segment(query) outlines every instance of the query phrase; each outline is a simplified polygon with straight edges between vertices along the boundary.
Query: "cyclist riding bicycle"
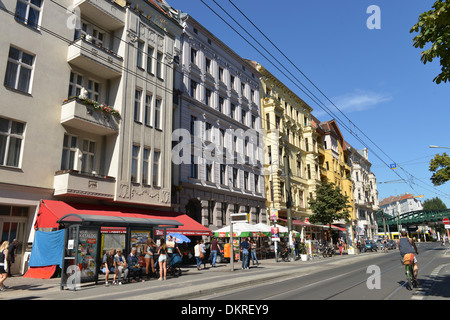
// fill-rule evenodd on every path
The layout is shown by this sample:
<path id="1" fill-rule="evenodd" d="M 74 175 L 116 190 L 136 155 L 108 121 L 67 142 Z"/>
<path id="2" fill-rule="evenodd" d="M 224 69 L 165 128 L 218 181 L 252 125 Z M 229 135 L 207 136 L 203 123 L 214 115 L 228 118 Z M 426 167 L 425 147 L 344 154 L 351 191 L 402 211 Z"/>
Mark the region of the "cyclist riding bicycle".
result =
<path id="1" fill-rule="evenodd" d="M 388 238 L 384 237 L 383 242 L 383 248 L 384 252 L 388 252 L 388 246 L 387 239 Z"/>
<path id="2" fill-rule="evenodd" d="M 418 255 L 418 251 L 414 241 L 413 240 L 413 239 L 407 237 L 407 233 L 405 230 L 401 231 L 401 237 L 398 244 L 399 245 L 399 249 L 402 259 L 403 263 L 403 259 L 406 254 L 415 254 L 413 263 L 414 265 L 413 269 L 414 273 L 414 279 L 417 284 L 418 266 L 417 259 L 416 255 Z"/>

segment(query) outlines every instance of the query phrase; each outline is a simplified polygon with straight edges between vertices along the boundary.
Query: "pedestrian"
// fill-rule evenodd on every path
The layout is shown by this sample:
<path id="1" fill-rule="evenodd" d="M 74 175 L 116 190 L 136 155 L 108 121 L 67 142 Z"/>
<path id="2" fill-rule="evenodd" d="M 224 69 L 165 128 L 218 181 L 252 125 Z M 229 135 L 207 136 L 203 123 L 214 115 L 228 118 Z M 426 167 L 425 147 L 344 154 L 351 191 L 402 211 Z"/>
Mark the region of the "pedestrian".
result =
<path id="1" fill-rule="evenodd" d="M 0 247 L 0 291 L 4 291 L 6 288 L 3 283 L 5 283 L 4 282 L 8 276 L 7 270 L 5 269 L 7 265 L 6 260 L 6 258 L 8 254 L 9 241 L 4 241 Z"/>
<path id="2" fill-rule="evenodd" d="M 212 267 L 216 267 L 216 263 L 217 255 L 219 249 L 218 247 L 218 243 L 217 238 L 213 238 L 210 248 L 211 248 L 211 256 L 210 258 Z"/>
<path id="3" fill-rule="evenodd" d="M 13 263 L 15 262 L 15 251 L 19 243 L 20 242 L 16 239 L 12 239 L 14 240 L 9 244 L 7 258 L 7 269 L 8 277 L 10 277 L 12 276 L 11 272 L 12 268 L 11 268 Z"/>
<path id="4" fill-rule="evenodd" d="M 125 283 L 127 280 L 128 273 L 129 271 L 127 267 L 127 263 L 125 258 L 122 254 L 122 248 L 118 248 L 116 251 L 116 255 L 114 256 L 115 266 L 116 266 L 116 270 L 118 270 L 118 280 L 117 284 L 121 285 L 123 280 Z"/>
<path id="5" fill-rule="evenodd" d="M 151 237 L 148 237 L 146 241 L 144 248 L 144 252 L 145 256 L 144 255 L 146 266 L 146 272 L 147 278 L 150 278 L 149 271 L 149 266 L 151 266 L 152 274 L 153 275 L 155 274 L 154 259 L 153 255 L 156 247 L 155 243 Z"/>
<path id="6" fill-rule="evenodd" d="M 159 268 L 160 274 L 159 281 L 166 280 L 167 266 L 168 252 L 168 248 L 166 244 L 164 239 L 160 239 L 160 245 L 158 251 L 159 259 L 158 257 Z"/>
<path id="7" fill-rule="evenodd" d="M 141 267 L 139 263 L 139 258 L 136 253 L 136 247 L 132 247 L 131 251 L 127 258 L 127 263 L 130 275 L 131 281 L 132 282 L 140 281 L 144 282 L 146 280 L 141 279 Z"/>
<path id="8" fill-rule="evenodd" d="M 340 238 L 339 240 L 338 247 L 339 245 L 339 250 L 342 257 L 343 253 L 344 243 L 342 238 Z"/>
<path id="9" fill-rule="evenodd" d="M 245 269 L 249 269 L 248 263 L 249 261 L 249 253 L 250 245 L 247 241 L 247 238 L 244 238 L 244 240 L 240 245 L 242 253 L 243 258 L 242 259 L 242 269 L 245 270 Z"/>
<path id="10" fill-rule="evenodd" d="M 206 247 L 204 243 L 204 240 L 201 240 L 200 243 L 201 252 L 203 257 L 202 260 L 203 266 L 204 264 L 204 269 L 206 269 Z"/>
<path id="11" fill-rule="evenodd" d="M 197 265 L 197 270 L 201 271 L 199 270 L 201 270 L 202 257 L 201 259 L 202 253 L 200 243 L 200 242 L 198 239 L 194 248 L 194 255 L 196 259 Z"/>
<path id="12" fill-rule="evenodd" d="M 256 242 L 254 239 L 251 242 L 251 256 L 252 264 L 255 265 L 255 260 L 256 262 L 256 264 L 259 265 L 259 262 L 256 255 L 256 251 L 257 247 Z"/>
<path id="13" fill-rule="evenodd" d="M 111 248 L 108 252 L 104 254 L 102 263 L 103 263 L 102 273 L 106 274 L 105 275 L 105 286 L 109 287 L 109 275 L 110 273 L 114 273 L 113 280 L 113 284 L 116 284 L 116 282 L 118 271 L 115 266 L 115 262 L 114 257 L 115 253 L 113 248 Z"/>

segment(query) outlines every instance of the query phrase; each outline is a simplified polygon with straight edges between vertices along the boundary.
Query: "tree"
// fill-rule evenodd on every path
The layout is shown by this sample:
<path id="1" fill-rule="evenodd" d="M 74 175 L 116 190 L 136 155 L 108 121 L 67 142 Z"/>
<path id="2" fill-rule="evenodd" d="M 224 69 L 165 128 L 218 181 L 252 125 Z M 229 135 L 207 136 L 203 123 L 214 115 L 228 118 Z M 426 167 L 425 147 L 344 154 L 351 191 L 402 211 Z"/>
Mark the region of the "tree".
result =
<path id="1" fill-rule="evenodd" d="M 333 183 L 323 183 L 316 189 L 316 198 L 308 201 L 313 214 L 309 217 L 309 221 L 314 224 L 319 223 L 329 225 L 331 231 L 331 224 L 336 220 L 344 219 L 348 222 L 350 218 L 350 213 L 348 209 L 352 207 L 348 203 L 348 196 L 343 195 L 340 188 Z"/>
<path id="2" fill-rule="evenodd" d="M 432 61 L 436 58 L 440 58 L 441 73 L 432 80 L 438 84 L 450 80 L 450 35 L 450 0 L 437 0 L 432 7 L 435 9 L 420 14 L 418 22 L 414 25 L 410 31 L 410 33 L 419 32 L 419 34 L 413 38 L 413 47 L 422 49 L 426 44 L 431 43 L 431 48 L 421 52 L 421 61 L 425 64 Z"/>
<path id="3" fill-rule="evenodd" d="M 445 204 L 440 198 L 436 197 L 434 198 L 425 200 L 423 203 L 423 210 L 436 210 L 447 209 L 447 207 Z"/>
<path id="4" fill-rule="evenodd" d="M 434 158 L 430 162 L 429 171 L 434 173 L 430 179 L 435 186 L 439 186 L 450 180 L 450 157 L 445 153 L 441 154 L 436 154 Z"/>

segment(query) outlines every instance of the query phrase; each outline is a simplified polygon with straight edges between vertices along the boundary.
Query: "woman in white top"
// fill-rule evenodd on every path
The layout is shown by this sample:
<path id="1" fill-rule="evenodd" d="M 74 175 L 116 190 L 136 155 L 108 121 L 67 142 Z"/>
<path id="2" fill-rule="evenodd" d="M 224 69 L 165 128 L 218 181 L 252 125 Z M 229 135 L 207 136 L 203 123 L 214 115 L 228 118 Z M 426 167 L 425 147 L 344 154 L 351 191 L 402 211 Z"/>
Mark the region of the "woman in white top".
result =
<path id="1" fill-rule="evenodd" d="M 196 245 L 194 248 L 194 255 L 196 259 L 197 263 L 197 269 L 200 270 L 201 270 L 200 265 L 201 267 L 202 260 L 200 256 L 202 251 L 201 248 L 200 243 L 201 242 L 197 240 Z"/>
<path id="2" fill-rule="evenodd" d="M 9 241 L 4 241 L 0 247 L 0 291 L 4 291 L 6 289 L 4 285 L 3 284 L 7 277 L 6 262 L 6 258 L 8 254 Z"/>

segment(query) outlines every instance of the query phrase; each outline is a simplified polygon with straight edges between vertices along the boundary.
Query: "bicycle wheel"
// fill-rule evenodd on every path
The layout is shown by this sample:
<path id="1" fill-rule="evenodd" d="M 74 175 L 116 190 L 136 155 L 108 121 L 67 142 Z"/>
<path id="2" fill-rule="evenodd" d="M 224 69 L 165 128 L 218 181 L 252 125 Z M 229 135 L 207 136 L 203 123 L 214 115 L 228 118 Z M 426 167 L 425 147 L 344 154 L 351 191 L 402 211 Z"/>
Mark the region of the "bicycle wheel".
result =
<path id="1" fill-rule="evenodd" d="M 411 264 L 406 266 L 406 275 L 409 287 L 409 290 L 413 290 L 413 273 L 412 266 Z"/>

